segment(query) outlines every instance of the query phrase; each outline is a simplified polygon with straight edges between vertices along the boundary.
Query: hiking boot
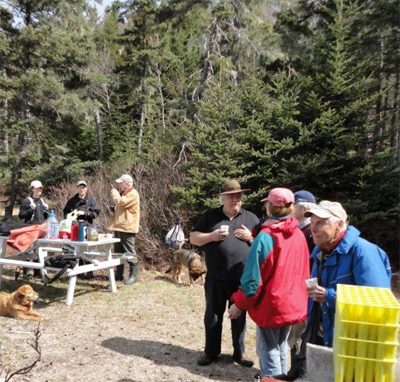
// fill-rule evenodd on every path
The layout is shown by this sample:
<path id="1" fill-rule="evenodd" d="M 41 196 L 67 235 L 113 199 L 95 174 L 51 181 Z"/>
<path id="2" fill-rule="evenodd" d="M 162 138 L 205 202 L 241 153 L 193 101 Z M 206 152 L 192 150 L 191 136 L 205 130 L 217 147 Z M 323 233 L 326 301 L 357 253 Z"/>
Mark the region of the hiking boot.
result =
<path id="1" fill-rule="evenodd" d="M 233 355 L 233 358 L 235 362 L 243 366 L 247 367 L 251 367 L 255 364 L 254 363 L 244 352 L 240 357 L 235 355 Z"/>
<path id="2" fill-rule="evenodd" d="M 209 356 L 205 353 L 204 352 L 202 356 L 198 358 L 197 363 L 200 366 L 205 366 L 210 364 L 218 357 L 211 357 Z"/>

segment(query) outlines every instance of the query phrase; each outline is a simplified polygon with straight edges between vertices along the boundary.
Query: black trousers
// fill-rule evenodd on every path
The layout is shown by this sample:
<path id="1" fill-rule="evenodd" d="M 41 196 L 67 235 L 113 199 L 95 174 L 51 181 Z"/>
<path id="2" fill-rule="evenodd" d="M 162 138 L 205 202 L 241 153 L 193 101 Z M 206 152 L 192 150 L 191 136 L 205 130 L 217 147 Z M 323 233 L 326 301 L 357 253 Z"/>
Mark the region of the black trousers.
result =
<path id="1" fill-rule="evenodd" d="M 237 291 L 240 285 L 240 281 L 219 281 L 206 279 L 204 287 L 205 288 L 206 308 L 204 318 L 205 332 L 206 338 L 205 353 L 210 357 L 215 357 L 221 353 L 221 341 L 223 318 L 228 302 L 228 307 L 233 304 L 229 301 L 232 294 Z M 240 357 L 245 351 L 245 347 L 244 342 L 246 326 L 246 313 L 245 311 L 236 319 L 231 321 L 232 344 L 234 349 L 234 355 Z"/>

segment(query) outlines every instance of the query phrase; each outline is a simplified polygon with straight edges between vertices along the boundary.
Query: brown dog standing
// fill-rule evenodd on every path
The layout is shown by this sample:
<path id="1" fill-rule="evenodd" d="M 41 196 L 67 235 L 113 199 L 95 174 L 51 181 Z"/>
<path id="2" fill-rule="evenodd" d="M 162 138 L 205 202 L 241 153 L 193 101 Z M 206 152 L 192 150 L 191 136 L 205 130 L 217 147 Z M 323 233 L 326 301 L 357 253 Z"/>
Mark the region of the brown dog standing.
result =
<path id="1" fill-rule="evenodd" d="M 37 299 L 38 295 L 33 289 L 30 285 L 23 285 L 16 291 L 10 294 L 0 293 L 0 316 L 11 317 L 18 319 L 25 320 L 41 321 L 45 319 L 45 317 L 33 311 L 33 301 Z"/>
<path id="2" fill-rule="evenodd" d="M 203 263 L 202 259 L 200 255 L 194 251 L 189 250 L 185 249 L 179 249 L 174 251 L 172 257 L 171 261 L 170 266 L 166 273 L 172 271 L 172 279 L 174 283 L 181 283 L 180 275 L 183 267 L 188 268 L 189 274 L 189 285 L 192 286 L 193 282 L 199 278 L 200 276 L 203 281 L 203 274 L 207 273 L 203 268 Z"/>

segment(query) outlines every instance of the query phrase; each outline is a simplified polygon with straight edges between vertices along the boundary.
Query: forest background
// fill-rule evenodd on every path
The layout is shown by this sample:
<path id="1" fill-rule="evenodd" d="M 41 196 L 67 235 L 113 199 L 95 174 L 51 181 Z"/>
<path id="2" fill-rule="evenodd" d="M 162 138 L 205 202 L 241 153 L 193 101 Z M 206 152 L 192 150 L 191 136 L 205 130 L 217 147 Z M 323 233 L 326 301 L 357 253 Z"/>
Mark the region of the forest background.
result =
<path id="1" fill-rule="evenodd" d="M 45 184 L 45 197 L 60 216 L 66 200 L 74 194 L 76 180 L 84 178 L 103 210 L 98 223 L 105 228 L 111 213 L 109 193 L 115 179 L 125 172 L 132 174 L 142 202 L 141 231 L 138 238 L 138 254 L 147 265 L 158 266 L 166 261 L 164 236 L 177 217 L 181 217 L 187 232 L 202 211 L 217 204 L 215 196 L 224 180 L 235 178 L 252 191 L 245 200 L 245 207 L 262 217 L 261 200 L 272 187 L 282 186 L 295 190 L 308 189 L 320 200 L 340 201 L 349 213 L 351 222 L 367 238 L 387 251 L 395 269 L 399 267 L 399 138 L 400 10 L 398 0 L 269 0 L 138 0 L 116 1 L 100 19 L 95 8 L 83 0 L 0 0 L 0 194 L 6 195 L 5 219 L 12 219 L 13 209 L 27 194 L 30 181 L 37 178 Z"/>

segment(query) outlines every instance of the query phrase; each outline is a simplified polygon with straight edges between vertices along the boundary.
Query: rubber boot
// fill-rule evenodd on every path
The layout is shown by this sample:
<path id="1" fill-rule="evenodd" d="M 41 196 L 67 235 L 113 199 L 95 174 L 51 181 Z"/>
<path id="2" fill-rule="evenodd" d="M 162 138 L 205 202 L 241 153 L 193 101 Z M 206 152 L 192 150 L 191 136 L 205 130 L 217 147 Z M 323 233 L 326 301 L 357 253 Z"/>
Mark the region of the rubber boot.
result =
<path id="1" fill-rule="evenodd" d="M 297 359 L 298 369 L 298 377 L 296 378 L 302 378 L 306 376 L 307 372 L 306 362 L 306 358 L 299 358 Z"/>
<path id="2" fill-rule="evenodd" d="M 280 378 L 278 379 L 289 381 L 293 381 L 297 379 L 297 378 L 301 378 L 305 376 L 306 372 L 306 360 L 305 358 L 301 358 L 297 355 L 296 354 L 296 349 L 292 347 L 291 352 L 291 368 L 285 377 L 286 378 Z"/>
<path id="3" fill-rule="evenodd" d="M 137 263 L 129 263 L 130 275 L 130 276 L 124 283 L 125 285 L 129 285 L 135 283 L 137 279 Z"/>
<path id="4" fill-rule="evenodd" d="M 116 270 L 115 279 L 117 281 L 121 281 L 123 280 L 124 270 L 124 264 L 120 264 L 122 265 L 118 265 Z"/>

